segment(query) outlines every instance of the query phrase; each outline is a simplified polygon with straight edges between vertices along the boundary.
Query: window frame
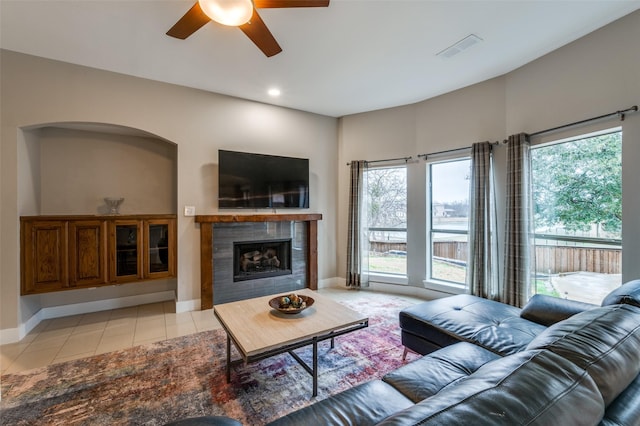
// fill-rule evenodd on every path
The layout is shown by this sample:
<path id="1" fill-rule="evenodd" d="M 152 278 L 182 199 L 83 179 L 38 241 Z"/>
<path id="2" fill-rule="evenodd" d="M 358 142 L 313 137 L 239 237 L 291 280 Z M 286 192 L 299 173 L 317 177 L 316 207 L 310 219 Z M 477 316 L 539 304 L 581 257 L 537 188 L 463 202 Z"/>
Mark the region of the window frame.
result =
<path id="1" fill-rule="evenodd" d="M 404 169 L 405 175 L 405 228 L 370 227 L 367 222 L 367 232 L 369 233 L 373 230 L 380 231 L 401 232 L 405 232 L 405 244 L 407 243 L 408 223 L 408 208 L 407 204 L 409 195 L 408 169 L 406 161 L 401 163 L 394 163 L 375 166 L 370 166 L 364 171 L 367 173 L 374 170 L 389 169 Z M 374 282 L 386 284 L 409 285 L 408 274 L 408 267 L 409 251 L 407 246 L 405 258 L 406 260 L 404 274 L 396 274 L 387 272 L 370 270 L 366 271 L 370 282 Z M 367 203 L 369 199 L 369 195 L 367 192 Z M 370 261 L 366 263 L 370 265 Z"/>
<path id="2" fill-rule="evenodd" d="M 425 269 L 425 277 L 423 280 L 423 287 L 427 289 L 450 294 L 459 294 L 466 293 L 468 289 L 468 285 L 466 281 L 466 266 L 465 269 L 465 282 L 463 283 L 440 279 L 433 276 L 433 235 L 439 233 L 466 235 L 467 239 L 467 252 L 468 246 L 469 229 L 461 230 L 442 228 L 434 228 L 433 211 L 433 177 L 432 168 L 434 165 L 471 160 L 470 150 L 462 150 L 456 155 L 451 154 L 433 159 L 427 159 L 426 176 L 426 221 L 427 221 L 425 238 L 426 246 Z"/>
<path id="3" fill-rule="evenodd" d="M 531 149 L 532 151 L 548 147 L 596 137 L 616 133 L 620 133 L 621 142 L 623 143 L 622 126 L 596 126 L 589 129 L 583 129 L 576 131 L 564 132 L 562 136 L 558 135 L 541 138 L 537 141 L 532 141 Z M 552 240 L 557 242 L 570 244 L 575 243 L 577 247 L 589 247 L 589 245 L 595 245 L 603 249 L 608 246 L 619 247 L 622 256 L 623 245 L 621 234 L 619 239 L 575 236 L 571 235 L 557 235 L 553 234 L 536 232 L 536 223 L 533 210 L 532 212 L 533 247 L 537 247 L 536 241 Z M 538 290 L 536 282 L 538 278 L 537 267 L 537 255 L 534 259 L 532 283 L 532 290 L 533 294 L 537 294 Z M 532 165 L 531 175 L 532 187 L 532 192 L 534 191 L 535 177 L 535 173 Z M 553 297 L 566 298 L 566 295 L 559 294 L 558 296 L 550 295 Z M 535 209 L 535 201 L 532 199 L 532 209 Z M 621 173 L 623 173 L 621 164 Z"/>

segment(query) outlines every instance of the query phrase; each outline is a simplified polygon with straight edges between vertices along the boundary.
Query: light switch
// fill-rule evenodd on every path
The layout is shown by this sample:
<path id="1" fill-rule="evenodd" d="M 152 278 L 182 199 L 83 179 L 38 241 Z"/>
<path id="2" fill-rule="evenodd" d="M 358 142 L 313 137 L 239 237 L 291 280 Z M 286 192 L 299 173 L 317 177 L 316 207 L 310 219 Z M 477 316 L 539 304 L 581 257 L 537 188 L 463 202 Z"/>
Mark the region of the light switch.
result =
<path id="1" fill-rule="evenodd" d="M 184 209 L 184 216 L 195 216 L 195 206 L 185 206 Z"/>

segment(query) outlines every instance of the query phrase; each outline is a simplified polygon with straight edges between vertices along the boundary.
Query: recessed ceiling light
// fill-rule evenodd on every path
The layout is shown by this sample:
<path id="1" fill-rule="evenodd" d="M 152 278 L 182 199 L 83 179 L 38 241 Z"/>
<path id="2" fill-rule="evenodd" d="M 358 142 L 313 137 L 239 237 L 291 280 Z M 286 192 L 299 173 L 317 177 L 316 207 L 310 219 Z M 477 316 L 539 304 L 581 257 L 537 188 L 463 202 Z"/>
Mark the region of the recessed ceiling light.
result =
<path id="1" fill-rule="evenodd" d="M 280 96 L 281 92 L 280 89 L 276 88 L 272 88 L 268 90 L 268 94 L 273 97 L 277 97 Z"/>

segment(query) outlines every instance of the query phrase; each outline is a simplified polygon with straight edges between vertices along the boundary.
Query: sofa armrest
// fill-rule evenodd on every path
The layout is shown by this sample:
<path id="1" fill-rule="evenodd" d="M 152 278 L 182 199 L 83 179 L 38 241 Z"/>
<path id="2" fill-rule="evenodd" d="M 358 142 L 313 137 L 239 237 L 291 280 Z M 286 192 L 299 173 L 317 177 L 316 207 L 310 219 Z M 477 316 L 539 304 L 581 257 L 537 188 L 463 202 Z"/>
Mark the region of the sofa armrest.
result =
<path id="1" fill-rule="evenodd" d="M 536 294 L 528 302 L 521 311 L 520 316 L 525 319 L 547 326 L 551 325 L 568 318 L 577 313 L 598 307 L 597 305 L 566 299 L 559 298 L 546 295 Z"/>

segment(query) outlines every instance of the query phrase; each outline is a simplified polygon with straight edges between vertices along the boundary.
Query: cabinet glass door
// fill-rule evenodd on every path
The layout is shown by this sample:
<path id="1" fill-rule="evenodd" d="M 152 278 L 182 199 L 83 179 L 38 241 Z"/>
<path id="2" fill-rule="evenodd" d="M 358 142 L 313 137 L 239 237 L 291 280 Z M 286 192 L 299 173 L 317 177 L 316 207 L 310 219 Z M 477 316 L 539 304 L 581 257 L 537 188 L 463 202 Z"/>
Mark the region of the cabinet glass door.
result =
<path id="1" fill-rule="evenodd" d="M 116 276 L 118 277 L 134 275 L 138 275 L 139 266 L 138 263 L 139 256 L 138 255 L 140 234 L 138 224 L 132 224 L 130 225 L 116 225 Z"/>
<path id="2" fill-rule="evenodd" d="M 169 250 L 168 246 L 169 240 L 169 225 L 166 223 L 162 224 L 149 224 L 148 229 L 148 256 L 147 261 L 149 273 L 168 272 L 169 270 Z"/>

